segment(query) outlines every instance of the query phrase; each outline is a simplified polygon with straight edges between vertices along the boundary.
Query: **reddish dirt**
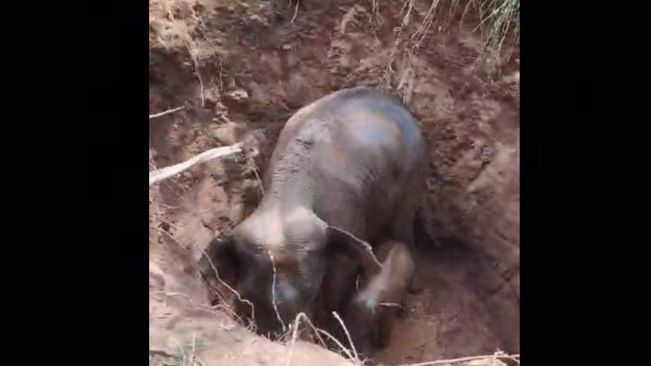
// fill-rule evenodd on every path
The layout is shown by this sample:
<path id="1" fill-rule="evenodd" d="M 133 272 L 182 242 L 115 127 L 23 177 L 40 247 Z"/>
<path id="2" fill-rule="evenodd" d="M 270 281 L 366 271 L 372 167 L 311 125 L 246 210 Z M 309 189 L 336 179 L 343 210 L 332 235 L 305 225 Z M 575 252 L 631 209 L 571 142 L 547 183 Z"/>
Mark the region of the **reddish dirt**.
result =
<path id="1" fill-rule="evenodd" d="M 409 317 L 398 323 L 390 347 L 373 355 L 379 361 L 390 364 L 490 353 L 497 349 L 519 353 L 519 49 L 507 47 L 497 80 L 489 84 L 477 61 L 481 51 L 478 38 L 464 27 L 454 26 L 439 32 L 435 23 L 418 49 L 413 49 L 420 25 L 430 3 L 415 0 L 408 24 L 400 31 L 402 1 L 381 2 L 374 12 L 370 2 L 301 0 L 293 23 L 296 2 L 282 1 L 150 0 L 150 112 L 154 113 L 181 105 L 186 109 L 150 121 L 150 168 L 169 166 L 208 149 L 237 142 L 253 130 L 261 132 L 255 146 L 259 154 L 251 163 L 234 156 L 205 163 L 150 189 L 150 291 L 183 294 L 199 306 L 208 307 L 208 294 L 192 265 L 212 237 L 240 222 L 255 206 L 262 194 L 258 176 L 262 174 L 276 137 L 286 119 L 301 106 L 335 90 L 356 85 L 382 86 L 402 98 L 421 123 L 429 145 L 430 169 L 427 198 L 423 206 L 420 252 L 416 254 L 419 275 L 426 281 L 423 293 L 408 296 Z M 161 316 L 151 319 L 153 329 L 170 329 Z M 166 297 L 152 297 L 152 304 L 170 304 Z M 233 345 L 217 335 L 211 340 Z"/>
<path id="2" fill-rule="evenodd" d="M 416 255 L 418 271 L 426 286 L 420 294 L 408 296 L 407 305 L 408 317 L 397 321 L 389 347 L 374 354 L 377 360 L 387 365 L 410 363 L 479 354 L 492 354 L 496 348 L 509 349 L 508 344 L 501 337 L 500 330 L 512 331 L 513 323 L 497 323 L 488 315 L 492 310 L 491 295 L 483 293 L 477 286 L 475 268 L 478 260 L 477 256 L 465 248 L 450 244 L 440 248 L 422 248 Z"/>

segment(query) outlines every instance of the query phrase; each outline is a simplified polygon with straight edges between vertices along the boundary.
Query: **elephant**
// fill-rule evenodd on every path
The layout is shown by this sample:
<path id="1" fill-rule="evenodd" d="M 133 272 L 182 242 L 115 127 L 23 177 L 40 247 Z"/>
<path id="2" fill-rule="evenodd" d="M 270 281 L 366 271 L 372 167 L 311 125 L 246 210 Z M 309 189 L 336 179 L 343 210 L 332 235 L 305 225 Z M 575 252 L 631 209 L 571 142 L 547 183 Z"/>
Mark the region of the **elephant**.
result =
<path id="1" fill-rule="evenodd" d="M 355 87 L 334 92 L 301 108 L 287 121 L 280 134 L 263 178 L 264 195 L 256 209 L 230 231 L 214 238 L 209 245 L 207 257 L 214 263 L 224 281 L 230 284 L 246 302 L 236 302 L 236 311 L 246 317 L 254 317 L 259 333 L 276 334 L 286 328 L 301 311 L 311 318 L 318 311 L 333 311 L 341 308 L 345 296 L 356 275 L 355 268 L 370 274 L 379 272 L 382 266 L 375 256 L 369 243 L 380 237 L 391 237 L 413 246 L 414 238 L 414 219 L 424 190 L 425 144 L 420 126 L 401 101 L 377 89 L 366 87 Z M 349 269 L 343 281 L 332 281 L 331 276 L 345 272 L 336 263 L 347 263 Z"/>

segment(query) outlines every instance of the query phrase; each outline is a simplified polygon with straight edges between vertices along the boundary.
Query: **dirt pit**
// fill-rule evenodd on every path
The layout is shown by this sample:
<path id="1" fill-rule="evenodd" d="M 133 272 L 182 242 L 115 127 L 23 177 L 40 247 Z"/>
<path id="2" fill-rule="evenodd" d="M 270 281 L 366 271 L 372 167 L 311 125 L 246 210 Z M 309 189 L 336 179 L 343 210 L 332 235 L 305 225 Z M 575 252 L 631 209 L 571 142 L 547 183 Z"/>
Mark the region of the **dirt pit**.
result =
<path id="1" fill-rule="evenodd" d="M 499 327 L 508 332 L 517 327 L 513 324 L 497 323 L 488 315 L 495 306 L 490 294 L 484 293 L 478 287 L 476 280 L 477 273 L 474 269 L 479 259 L 468 249 L 451 244 L 440 248 L 421 248 L 416 254 L 418 273 L 426 284 L 424 290 L 418 294 L 409 296 L 407 300 L 407 317 L 397 322 L 388 348 L 379 351 L 373 355 L 374 359 L 381 363 L 389 365 L 413 363 L 425 361 L 492 353 L 497 349 L 507 350 L 514 352 L 515 345 L 509 343 L 509 339 L 502 339 L 499 331 L 494 328 Z"/>
<path id="2" fill-rule="evenodd" d="M 249 136 L 255 157 L 232 156 L 202 164 L 150 188 L 150 364 L 318 364 L 350 364 L 344 351 L 332 353 L 310 344 L 288 338 L 276 343 L 254 335 L 238 323 L 228 307 L 210 307 L 211 294 L 201 280 L 195 264 L 212 237 L 236 225 L 254 209 L 262 194 L 260 181 L 277 136 L 287 118 L 300 107 L 339 88 L 364 85 L 383 88 L 402 98 L 420 123 L 428 142 L 429 169 L 427 198 L 423 202 L 423 227 L 416 256 L 418 272 L 425 284 L 423 292 L 408 297 L 409 316 L 397 324 L 389 347 L 372 355 L 376 361 L 389 365 L 504 352 L 519 354 L 519 50 L 506 41 L 494 75 L 488 75 L 482 65 L 482 36 L 473 30 L 476 24 L 460 22 L 461 10 L 447 6 L 458 2 L 401 1 L 295 1 L 150 0 L 150 114 L 182 106 L 182 110 L 150 120 L 150 170 L 175 164 L 211 148 L 232 144 Z"/>

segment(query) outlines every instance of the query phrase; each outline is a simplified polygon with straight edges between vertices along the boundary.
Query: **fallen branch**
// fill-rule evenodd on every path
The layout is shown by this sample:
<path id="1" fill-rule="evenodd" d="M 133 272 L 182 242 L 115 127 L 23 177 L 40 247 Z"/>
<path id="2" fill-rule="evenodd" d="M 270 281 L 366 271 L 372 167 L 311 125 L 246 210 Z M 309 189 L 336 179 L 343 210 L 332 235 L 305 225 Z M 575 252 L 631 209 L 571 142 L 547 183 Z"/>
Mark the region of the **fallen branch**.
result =
<path id="1" fill-rule="evenodd" d="M 215 148 L 204 152 L 184 162 L 171 166 L 153 171 L 149 173 L 149 186 L 180 173 L 197 164 L 211 160 L 220 157 L 240 152 L 242 151 L 242 143 L 236 143 L 236 144 L 224 147 Z"/>
<path id="2" fill-rule="evenodd" d="M 149 118 L 150 120 L 156 118 L 169 114 L 176 112 L 185 108 L 185 106 L 181 106 L 176 108 L 171 109 L 158 113 L 150 115 L 149 114 Z"/>

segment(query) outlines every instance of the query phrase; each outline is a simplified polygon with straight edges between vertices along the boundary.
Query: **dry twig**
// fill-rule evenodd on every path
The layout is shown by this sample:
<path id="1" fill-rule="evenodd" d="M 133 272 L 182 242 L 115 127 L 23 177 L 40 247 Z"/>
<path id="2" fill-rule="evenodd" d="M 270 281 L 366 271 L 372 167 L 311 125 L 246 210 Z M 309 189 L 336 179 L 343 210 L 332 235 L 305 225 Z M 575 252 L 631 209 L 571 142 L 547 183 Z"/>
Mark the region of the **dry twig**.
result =
<path id="1" fill-rule="evenodd" d="M 202 107 L 205 107 L 204 86 L 199 65 L 199 63 L 196 56 L 192 51 L 188 45 L 188 51 L 190 55 L 194 65 L 194 73 L 195 75 L 198 79 L 200 86 L 200 93 L 201 103 Z"/>
<path id="2" fill-rule="evenodd" d="M 233 288 L 220 278 L 217 268 L 214 265 L 212 261 L 204 249 L 202 253 L 206 258 L 210 266 L 214 272 L 216 277 L 218 281 L 230 291 L 237 296 L 238 301 L 245 303 L 251 307 L 251 317 L 255 322 L 255 309 L 253 303 L 248 300 L 241 297 L 240 293 Z"/>
<path id="3" fill-rule="evenodd" d="M 293 24 L 297 16 L 300 2 L 300 0 L 296 0 L 296 2 L 295 11 L 293 16 L 291 20 L 292 25 Z"/>
<path id="4" fill-rule="evenodd" d="M 233 145 L 212 149 L 204 152 L 184 162 L 154 171 L 149 173 L 149 186 L 180 173 L 199 163 L 200 163 L 220 157 L 240 152 L 242 151 L 242 146 L 240 142 Z"/>
<path id="5" fill-rule="evenodd" d="M 357 237 L 348 231 L 335 226 L 329 226 L 334 230 L 339 232 L 346 236 L 351 238 L 357 243 L 362 246 L 363 249 L 370 254 L 374 264 L 379 268 L 383 267 L 382 263 L 378 260 L 374 253 L 370 244 L 363 240 Z"/>
<path id="6" fill-rule="evenodd" d="M 185 108 L 185 106 L 179 106 L 179 107 L 171 109 L 161 112 L 154 114 L 150 114 L 149 117 L 150 120 L 155 118 L 162 117 L 162 116 L 176 112 Z"/>
<path id="7" fill-rule="evenodd" d="M 343 321 L 335 310 L 332 313 L 335 318 L 337 319 L 344 331 L 347 337 L 349 343 L 356 359 L 359 359 L 358 354 L 355 347 L 351 337 L 346 326 L 345 325 Z"/>
<path id="8" fill-rule="evenodd" d="M 359 361 L 359 359 L 353 356 L 349 350 L 336 338 L 332 335 L 326 331 L 316 327 L 309 319 L 305 314 L 301 312 L 296 317 L 293 327 L 297 328 L 299 325 L 299 320 L 301 319 L 305 320 L 315 333 L 315 334 L 323 346 L 327 345 L 321 337 L 321 335 L 325 335 L 327 337 L 337 345 L 346 355 L 349 359 L 355 361 Z"/>
<path id="9" fill-rule="evenodd" d="M 299 313 L 296 317 L 293 325 L 291 341 L 289 347 L 289 351 L 287 361 L 287 366 L 290 366 L 294 348 L 295 343 L 298 337 L 298 332 L 300 316 L 305 314 L 303 313 Z"/>
<path id="10" fill-rule="evenodd" d="M 286 326 L 279 313 L 276 303 L 276 297 L 275 290 L 276 278 L 277 274 L 275 262 L 272 254 L 271 251 L 267 251 L 272 264 L 273 273 L 272 280 L 272 303 L 275 313 L 276 316 L 282 327 L 283 332 L 287 331 L 286 330 Z"/>

